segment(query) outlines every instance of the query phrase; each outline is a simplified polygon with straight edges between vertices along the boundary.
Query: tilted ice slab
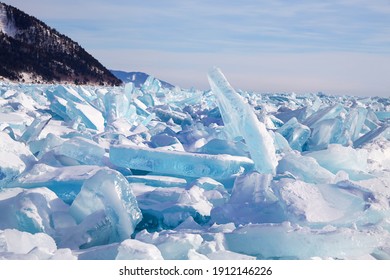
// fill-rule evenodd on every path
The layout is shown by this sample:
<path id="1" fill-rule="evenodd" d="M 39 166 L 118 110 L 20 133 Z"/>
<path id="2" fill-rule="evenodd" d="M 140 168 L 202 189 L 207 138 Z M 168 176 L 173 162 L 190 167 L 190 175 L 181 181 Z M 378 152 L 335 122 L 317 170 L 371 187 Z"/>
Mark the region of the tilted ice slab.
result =
<path id="1" fill-rule="evenodd" d="M 71 120 L 75 121 L 81 119 L 82 121 L 88 128 L 100 131 L 100 132 L 104 131 L 104 118 L 101 112 L 90 104 L 85 101 L 84 99 L 75 89 L 63 86 L 58 86 L 53 89 L 45 91 L 50 102 L 50 107 L 52 111 L 56 113 L 60 116 L 66 121 Z"/>
<path id="2" fill-rule="evenodd" d="M 69 213 L 80 223 L 87 219 L 94 220 L 98 223 L 103 222 L 105 225 L 105 230 L 97 231 L 95 238 L 98 240 L 92 240 L 91 244 L 97 245 L 101 242 L 111 243 L 129 238 L 134 231 L 135 227 L 142 217 L 141 213 L 131 187 L 124 176 L 118 172 L 113 170 L 100 170 L 93 176 L 84 182 L 80 192 L 75 199 L 70 207 Z"/>
<path id="3" fill-rule="evenodd" d="M 92 165 L 103 165 L 103 162 L 105 153 L 105 149 L 92 140 L 82 137 L 76 136 L 66 141 L 61 145 L 53 149 L 56 155 L 63 156 L 62 163 L 70 162 L 70 165 L 77 165 L 81 164 Z"/>
<path id="4" fill-rule="evenodd" d="M 246 171 L 253 169 L 253 161 L 248 158 L 228 155 L 215 155 L 173 151 L 164 151 L 143 147 L 124 145 L 115 145 L 110 148 L 110 160 L 116 165 L 122 167 L 155 172 L 163 174 L 169 174 L 188 177 L 209 177 L 219 179 L 229 178 L 240 174 Z"/>
<path id="5" fill-rule="evenodd" d="M 364 135 L 357 139 L 353 142 L 353 147 L 355 148 L 359 148 L 363 146 L 363 145 L 372 141 L 380 137 L 383 137 L 388 140 L 390 139 L 390 125 L 388 124 L 383 124 L 383 125 L 379 127 L 376 129 L 370 131 Z"/>
<path id="6" fill-rule="evenodd" d="M 277 162 L 273 140 L 267 131 L 264 123 L 259 122 L 253 110 L 232 87 L 218 68 L 214 68 L 209 72 L 208 77 L 212 91 L 217 98 L 217 102 L 226 128 L 231 137 L 231 138 L 242 137 L 245 141 L 252 159 L 254 160 L 256 170 L 263 173 L 275 173 Z"/>

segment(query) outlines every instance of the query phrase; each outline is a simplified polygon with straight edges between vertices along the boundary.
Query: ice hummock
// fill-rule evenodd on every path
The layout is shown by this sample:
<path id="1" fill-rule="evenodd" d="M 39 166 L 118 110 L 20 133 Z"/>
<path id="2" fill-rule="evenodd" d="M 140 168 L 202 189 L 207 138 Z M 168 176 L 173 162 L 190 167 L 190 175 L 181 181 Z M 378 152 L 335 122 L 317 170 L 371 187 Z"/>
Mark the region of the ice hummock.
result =
<path id="1" fill-rule="evenodd" d="M 262 94 L 233 89 L 219 69 L 209 71 L 210 90 L 164 88 L 152 77 L 140 88 L 130 83 L 120 87 L 103 87 L 60 85 L 36 85 L 0 83 L 0 259 L 257 259 L 390 259 L 389 219 L 390 175 L 389 99 L 373 97 L 329 96 L 322 94 Z"/>

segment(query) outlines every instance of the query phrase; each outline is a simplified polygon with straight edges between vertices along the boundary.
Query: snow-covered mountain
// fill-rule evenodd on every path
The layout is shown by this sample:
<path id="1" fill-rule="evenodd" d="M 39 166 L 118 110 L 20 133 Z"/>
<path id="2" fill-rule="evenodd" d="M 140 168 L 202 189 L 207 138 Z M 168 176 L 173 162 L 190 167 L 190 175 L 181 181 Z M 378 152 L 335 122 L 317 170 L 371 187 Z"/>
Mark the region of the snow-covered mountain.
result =
<path id="1" fill-rule="evenodd" d="M 21 82 L 65 82 L 81 84 L 119 85 L 122 82 L 117 78 L 97 60 L 87 52 L 77 43 L 34 17 L 27 14 L 14 7 L 5 4 L 0 2 L 0 78 Z"/>
<path id="2" fill-rule="evenodd" d="M 136 87 L 140 87 L 144 84 L 146 80 L 150 75 L 146 73 L 140 72 L 128 72 L 117 70 L 110 70 L 112 74 L 113 74 L 119 79 L 125 83 L 132 82 Z M 162 87 L 170 89 L 174 87 L 173 85 L 167 82 L 158 79 L 161 83 Z"/>

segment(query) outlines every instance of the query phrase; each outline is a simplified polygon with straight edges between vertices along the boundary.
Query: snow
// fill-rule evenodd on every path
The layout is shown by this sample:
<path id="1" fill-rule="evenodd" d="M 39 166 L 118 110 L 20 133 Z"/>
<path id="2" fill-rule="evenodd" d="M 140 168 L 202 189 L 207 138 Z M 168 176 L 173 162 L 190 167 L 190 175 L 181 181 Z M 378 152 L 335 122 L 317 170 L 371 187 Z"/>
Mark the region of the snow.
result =
<path id="1" fill-rule="evenodd" d="M 162 87 L 159 81 L 150 76 L 140 88 L 131 83 L 119 87 L 16 84 L 0 82 L 0 259 L 203 259 L 237 260 L 264 259 L 390 259 L 390 173 L 389 98 L 363 98 L 348 96 L 329 96 L 322 94 L 262 94 L 233 89 L 219 68 L 213 68 L 208 75 L 211 90 L 204 91 Z M 0 27 L 4 30 L 4 18 L 0 14 Z"/>
<path id="2" fill-rule="evenodd" d="M 9 35 L 7 36 L 13 37 L 16 35 L 17 31 L 17 30 L 13 22 L 10 22 L 7 16 L 7 14 L 5 6 L 1 3 L 0 4 L 0 32 L 4 32 L 2 33 Z"/>

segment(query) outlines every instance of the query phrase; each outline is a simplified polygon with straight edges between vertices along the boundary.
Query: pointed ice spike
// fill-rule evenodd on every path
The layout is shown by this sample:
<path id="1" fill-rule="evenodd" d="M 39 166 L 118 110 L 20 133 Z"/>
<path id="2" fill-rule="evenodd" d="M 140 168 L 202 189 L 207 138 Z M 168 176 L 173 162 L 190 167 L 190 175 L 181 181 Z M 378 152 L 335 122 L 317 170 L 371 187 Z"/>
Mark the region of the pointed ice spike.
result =
<path id="1" fill-rule="evenodd" d="M 277 163 L 275 152 L 275 147 L 273 141 L 264 124 L 258 120 L 253 110 L 233 88 L 226 79 L 219 68 L 214 68 L 209 71 L 208 78 L 212 91 L 216 97 L 219 109 L 220 109 L 224 124 L 233 139 L 238 136 L 243 137 L 248 147 L 251 157 L 255 163 L 255 169 L 261 173 L 270 173 L 274 174 Z"/>

